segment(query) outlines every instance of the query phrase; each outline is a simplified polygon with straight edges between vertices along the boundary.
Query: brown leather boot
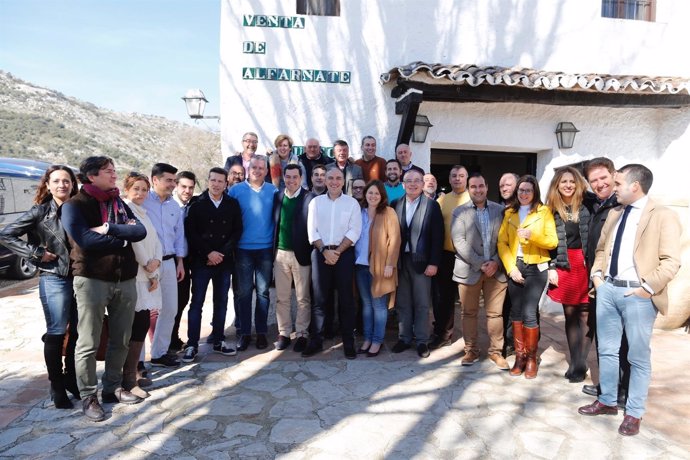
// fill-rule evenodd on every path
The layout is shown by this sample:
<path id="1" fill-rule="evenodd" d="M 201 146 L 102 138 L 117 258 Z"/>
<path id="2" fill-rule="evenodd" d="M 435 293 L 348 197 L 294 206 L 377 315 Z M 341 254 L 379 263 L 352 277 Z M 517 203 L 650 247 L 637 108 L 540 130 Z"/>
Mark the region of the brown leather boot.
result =
<path id="1" fill-rule="evenodd" d="M 537 357 L 539 334 L 539 328 L 538 326 L 534 328 L 523 328 L 523 335 L 525 339 L 527 355 L 527 363 L 525 369 L 524 375 L 526 379 L 533 379 L 537 377 L 538 368 Z"/>
<path id="2" fill-rule="evenodd" d="M 513 376 L 518 376 L 522 374 L 526 365 L 526 351 L 524 337 L 523 321 L 512 321 L 513 331 L 513 338 L 515 353 L 515 362 L 509 373 Z"/>
<path id="3" fill-rule="evenodd" d="M 129 343 L 129 349 L 127 357 L 123 367 L 122 388 L 127 391 L 141 398 L 146 398 L 151 395 L 149 393 L 142 389 L 137 385 L 137 366 L 142 347 L 143 347 L 143 342 L 131 341 Z"/>

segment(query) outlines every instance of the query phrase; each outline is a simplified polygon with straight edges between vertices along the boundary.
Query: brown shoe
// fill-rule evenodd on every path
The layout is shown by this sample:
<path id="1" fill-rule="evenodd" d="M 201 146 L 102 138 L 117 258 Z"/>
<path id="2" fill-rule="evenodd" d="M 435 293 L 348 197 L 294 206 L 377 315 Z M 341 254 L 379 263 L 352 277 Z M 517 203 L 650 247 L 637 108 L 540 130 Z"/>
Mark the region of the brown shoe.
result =
<path id="1" fill-rule="evenodd" d="M 461 363 L 462 366 L 470 366 L 477 362 L 479 359 L 479 355 L 473 351 L 472 352 L 471 350 L 466 352 L 465 356 L 462 358 Z"/>
<path id="2" fill-rule="evenodd" d="M 628 415 L 625 415 L 624 419 L 620 426 L 618 430 L 619 434 L 626 436 L 633 436 L 638 434 L 640 426 L 641 419 Z"/>
<path id="3" fill-rule="evenodd" d="M 89 419 L 95 422 L 99 422 L 105 420 L 105 413 L 103 409 L 98 400 L 97 395 L 93 394 L 82 398 L 83 414 Z"/>
<path id="4" fill-rule="evenodd" d="M 489 355 L 489 359 L 495 363 L 497 367 L 501 370 L 509 370 L 510 368 L 509 364 L 508 363 L 503 356 L 499 353 L 495 354 L 493 354 Z"/>
<path id="5" fill-rule="evenodd" d="M 596 399 L 592 404 L 580 407 L 577 413 L 588 416 L 607 415 L 617 415 L 618 411 L 617 406 L 608 406 L 601 403 Z"/>

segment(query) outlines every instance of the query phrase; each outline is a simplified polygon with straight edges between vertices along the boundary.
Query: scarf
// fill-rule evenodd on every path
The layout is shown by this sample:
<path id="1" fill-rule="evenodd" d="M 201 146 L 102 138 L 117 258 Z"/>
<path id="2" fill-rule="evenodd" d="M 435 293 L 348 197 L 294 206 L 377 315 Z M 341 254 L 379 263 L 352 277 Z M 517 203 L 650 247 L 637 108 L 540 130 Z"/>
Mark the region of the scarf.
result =
<path id="1" fill-rule="evenodd" d="M 101 214 L 102 222 L 114 223 L 119 224 L 127 223 L 128 217 L 123 203 L 119 196 L 120 194 L 118 187 L 105 191 L 91 184 L 84 184 L 82 188 L 91 196 L 99 202 Z"/>
<path id="2" fill-rule="evenodd" d="M 282 161 L 276 150 L 269 158 L 269 171 L 272 183 L 278 188 L 280 188 L 282 184 L 283 178 L 283 170 Z M 299 164 L 297 156 L 291 151 L 288 156 L 287 160 L 287 164 Z"/>

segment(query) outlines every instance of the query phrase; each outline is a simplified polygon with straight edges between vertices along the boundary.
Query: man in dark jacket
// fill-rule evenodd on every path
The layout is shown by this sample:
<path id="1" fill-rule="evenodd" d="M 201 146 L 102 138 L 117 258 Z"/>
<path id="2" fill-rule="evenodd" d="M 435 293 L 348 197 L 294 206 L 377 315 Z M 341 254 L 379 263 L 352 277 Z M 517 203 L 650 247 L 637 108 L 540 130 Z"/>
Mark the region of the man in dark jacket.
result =
<path id="1" fill-rule="evenodd" d="M 604 157 L 599 157 L 591 160 L 585 166 L 585 176 L 595 196 L 588 195 L 587 199 L 593 202 L 592 207 L 593 211 L 590 217 L 588 240 L 586 248 L 586 259 L 588 267 L 592 267 L 595 259 L 596 248 L 600 238 L 601 232 L 610 210 L 615 208 L 618 204 L 614 190 L 614 175 L 616 170 L 612 161 Z M 619 355 L 619 364 L 620 368 L 619 379 L 618 403 L 625 406 L 630 375 L 630 366 L 627 359 L 627 352 L 628 346 L 626 337 L 623 333 Z M 591 332 L 596 333 L 596 316 L 595 312 L 596 302 L 595 292 L 592 288 L 592 296 L 590 300 L 590 311 L 589 318 Z M 600 392 L 599 385 L 584 385 L 582 391 L 586 394 L 597 396 Z"/>
<path id="2" fill-rule="evenodd" d="M 311 245 L 308 238 L 307 225 L 309 204 L 315 195 L 301 187 L 302 179 L 302 169 L 296 164 L 286 165 L 283 175 L 286 189 L 279 193 L 274 213 L 275 230 L 274 245 L 274 272 L 276 292 L 276 312 L 279 336 L 275 345 L 277 350 L 284 350 L 290 345 L 293 326 L 291 315 L 291 286 L 294 281 L 297 303 L 297 309 L 295 323 L 296 342 L 293 351 L 301 353 L 306 347 L 311 314 Z"/>
<path id="3" fill-rule="evenodd" d="M 230 281 L 234 263 L 233 253 L 237 243 L 241 236 L 243 227 L 241 211 L 238 202 L 225 193 L 227 182 L 227 172 L 222 168 L 213 167 L 209 172 L 208 181 L 209 188 L 204 192 L 190 205 L 185 221 L 185 232 L 188 241 L 192 283 L 191 290 L 192 295 L 188 315 L 188 339 L 182 361 L 186 363 L 192 362 L 197 354 L 201 327 L 202 309 L 209 282 L 213 281 L 213 328 L 211 336 L 214 338 L 213 351 L 228 356 L 236 355 L 236 350 L 226 343 L 224 332 Z"/>
<path id="4" fill-rule="evenodd" d="M 399 322 L 399 339 L 392 349 L 392 353 L 399 353 L 410 348 L 413 334 L 417 342 L 417 352 L 420 357 L 429 357 L 429 351 L 427 343 L 429 336 L 429 310 L 431 306 L 431 286 L 432 278 L 437 272 L 441 259 L 444 240 L 444 223 L 439 204 L 423 194 L 423 173 L 411 168 L 405 175 L 403 181 L 406 195 L 395 202 L 395 208 L 401 227 L 401 241 L 399 269 L 399 281 L 396 297 Z"/>
<path id="5" fill-rule="evenodd" d="M 79 177 L 84 185 L 78 194 L 62 206 L 62 222 L 71 244 L 71 257 L 74 276 L 74 289 L 78 311 L 78 337 L 75 354 L 77 380 L 85 416 L 94 421 L 101 421 L 106 417 L 97 397 L 96 353 L 99 345 L 104 316 L 107 308 L 109 334 L 108 349 L 106 355 L 102 397 L 103 402 L 132 404 L 142 402 L 141 398 L 121 388 L 123 366 L 127 356 L 136 300 L 136 278 L 138 267 L 131 244 L 145 238 L 146 230 L 120 198 L 116 183 L 117 177 L 112 158 L 101 156 L 87 158 L 81 163 Z"/>

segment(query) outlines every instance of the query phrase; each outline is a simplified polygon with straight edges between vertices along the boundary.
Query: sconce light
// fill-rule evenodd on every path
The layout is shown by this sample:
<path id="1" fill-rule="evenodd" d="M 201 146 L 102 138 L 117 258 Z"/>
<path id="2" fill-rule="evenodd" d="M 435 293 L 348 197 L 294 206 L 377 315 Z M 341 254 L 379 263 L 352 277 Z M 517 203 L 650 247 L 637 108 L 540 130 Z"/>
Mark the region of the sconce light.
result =
<path id="1" fill-rule="evenodd" d="M 205 97 L 204 93 L 199 89 L 189 89 L 182 98 L 185 102 L 189 117 L 195 120 L 204 119 L 219 119 L 219 116 L 204 116 L 205 105 L 208 101 Z"/>
<path id="2" fill-rule="evenodd" d="M 559 149 L 569 149 L 573 147 L 576 133 L 579 131 L 572 122 L 558 122 L 557 128 L 555 132 Z"/>
<path id="3" fill-rule="evenodd" d="M 414 126 L 412 136 L 412 142 L 419 143 L 424 143 L 428 134 L 429 128 L 433 126 L 430 122 L 427 116 L 423 115 L 417 115 Z"/>

